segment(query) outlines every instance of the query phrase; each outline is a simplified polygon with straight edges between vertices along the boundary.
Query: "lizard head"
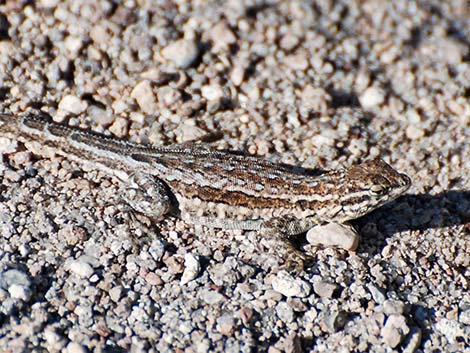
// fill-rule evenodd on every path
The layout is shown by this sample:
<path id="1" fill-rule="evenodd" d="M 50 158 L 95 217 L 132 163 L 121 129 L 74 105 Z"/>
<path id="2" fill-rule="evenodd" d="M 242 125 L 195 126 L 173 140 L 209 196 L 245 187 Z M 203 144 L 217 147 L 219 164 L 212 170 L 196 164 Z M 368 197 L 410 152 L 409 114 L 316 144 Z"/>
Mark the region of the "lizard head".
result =
<path id="1" fill-rule="evenodd" d="M 381 206 L 395 199 L 404 193 L 411 186 L 411 179 L 406 175 L 398 172 L 381 159 L 376 159 L 367 161 L 359 165 L 351 167 L 346 172 L 348 183 L 348 190 L 342 200 L 342 213 L 348 219 L 352 219 L 360 217 Z"/>

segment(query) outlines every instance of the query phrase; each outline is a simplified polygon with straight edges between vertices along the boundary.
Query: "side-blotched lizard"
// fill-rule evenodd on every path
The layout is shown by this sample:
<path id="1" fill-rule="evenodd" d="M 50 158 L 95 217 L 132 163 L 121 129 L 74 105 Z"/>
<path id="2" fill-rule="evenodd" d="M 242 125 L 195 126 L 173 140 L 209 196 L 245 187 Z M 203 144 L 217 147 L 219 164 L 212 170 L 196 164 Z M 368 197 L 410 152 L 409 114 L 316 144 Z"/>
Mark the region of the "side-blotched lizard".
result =
<path id="1" fill-rule="evenodd" d="M 362 216 L 403 194 L 411 184 L 410 177 L 398 172 L 381 159 L 371 160 L 344 170 L 327 171 L 319 175 L 303 168 L 279 164 L 257 157 L 216 150 L 202 144 L 185 144 L 156 147 L 134 143 L 53 122 L 43 116 L 26 116 L 0 115 L 0 136 L 23 142 L 37 141 L 67 158 L 88 164 L 116 176 L 123 181 L 122 188 L 123 197 L 133 210 L 157 220 L 168 214 L 176 215 L 189 222 L 213 228 L 253 230 L 266 229 L 286 240 L 319 224 L 332 223 L 342 223 Z M 278 252 L 285 255 L 291 247 L 279 245 Z"/>

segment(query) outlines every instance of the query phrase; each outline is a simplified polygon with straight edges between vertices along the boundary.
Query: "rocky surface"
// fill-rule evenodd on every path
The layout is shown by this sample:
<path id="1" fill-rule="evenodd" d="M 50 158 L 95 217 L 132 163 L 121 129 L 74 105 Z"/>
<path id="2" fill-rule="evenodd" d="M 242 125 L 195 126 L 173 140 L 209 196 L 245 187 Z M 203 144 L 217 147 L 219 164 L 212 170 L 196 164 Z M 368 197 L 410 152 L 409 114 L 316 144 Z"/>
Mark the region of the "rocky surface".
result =
<path id="1" fill-rule="evenodd" d="M 5 1 L 0 3 L 0 95 L 3 112 L 44 111 L 57 120 L 136 141 L 161 145 L 197 139 L 209 133 L 223 131 L 225 136 L 216 145 L 308 167 L 332 169 L 380 156 L 411 177 L 414 184 L 406 196 L 353 223 L 361 236 L 356 251 L 311 248 L 313 263 L 300 274 L 269 271 L 272 254 L 257 251 L 257 234 L 246 232 L 198 231 L 181 221 L 170 218 L 147 228 L 129 218 L 120 206 L 117 179 L 13 141 L 0 140 L 3 157 L 0 166 L 0 347 L 8 352 L 277 352 L 436 352 L 464 352 L 470 344 L 470 225 L 470 52 L 470 9 L 468 1 L 303 1 L 127 1 L 121 4 L 109 1 Z"/>

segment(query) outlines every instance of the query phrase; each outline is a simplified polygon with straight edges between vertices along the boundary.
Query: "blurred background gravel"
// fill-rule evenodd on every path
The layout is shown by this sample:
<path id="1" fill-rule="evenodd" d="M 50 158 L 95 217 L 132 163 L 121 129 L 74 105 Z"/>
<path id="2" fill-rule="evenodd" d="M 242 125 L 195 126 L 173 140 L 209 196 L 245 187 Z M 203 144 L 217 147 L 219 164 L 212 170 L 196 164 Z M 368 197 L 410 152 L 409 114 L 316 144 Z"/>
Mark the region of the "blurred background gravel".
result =
<path id="1" fill-rule="evenodd" d="M 255 235 L 217 231 L 207 236 L 195 235 L 194 229 L 175 219 L 164 220 L 150 235 L 124 221 L 119 206 L 117 181 L 97 171 L 85 169 L 60 157 L 45 158 L 11 141 L 0 139 L 3 162 L 0 166 L 0 351 L 13 352 L 271 352 L 469 352 L 470 338 L 470 191 L 470 4 L 468 0 L 442 1 L 123 1 L 7 1 L 0 2 L 0 98 L 3 112 L 44 111 L 56 120 L 140 142 L 162 145 L 196 139 L 208 133 L 223 131 L 225 135 L 218 145 L 312 168 L 337 168 L 380 156 L 411 177 L 414 184 L 406 196 L 354 223 L 363 238 L 355 253 L 329 249 L 314 251 L 315 263 L 298 277 L 285 272 L 271 273 L 262 266 L 270 255 L 254 253 Z M 134 238 L 149 237 L 136 251 Z"/>

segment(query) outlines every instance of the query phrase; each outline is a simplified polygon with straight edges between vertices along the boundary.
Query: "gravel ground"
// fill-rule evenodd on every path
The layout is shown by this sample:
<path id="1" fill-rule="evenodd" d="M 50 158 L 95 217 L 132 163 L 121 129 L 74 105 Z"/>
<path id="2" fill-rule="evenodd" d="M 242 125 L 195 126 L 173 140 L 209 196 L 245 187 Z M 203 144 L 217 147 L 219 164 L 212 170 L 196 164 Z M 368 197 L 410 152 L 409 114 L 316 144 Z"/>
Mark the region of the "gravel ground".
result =
<path id="1" fill-rule="evenodd" d="M 119 207 L 118 182 L 107 175 L 4 139 L 0 140 L 3 162 L 0 166 L 0 352 L 259 352 L 470 352 L 470 222 L 470 48 L 470 4 L 468 0 L 430 1 L 207 1 L 125 1 L 123 6 L 110 1 L 7 0 L 0 3 L 0 96 L 4 113 L 40 110 L 61 121 L 145 143 L 163 145 L 196 139 L 210 132 L 224 131 L 224 138 L 215 144 L 307 167 L 332 169 L 380 156 L 411 177 L 414 183 L 407 195 L 354 223 L 362 238 L 356 253 L 330 249 L 314 250 L 315 263 L 299 275 L 265 270 L 262 264 L 271 261 L 269 254 L 255 254 L 256 234 L 218 231 L 197 233 L 191 226 L 171 218 L 147 230 L 129 221 Z"/>

